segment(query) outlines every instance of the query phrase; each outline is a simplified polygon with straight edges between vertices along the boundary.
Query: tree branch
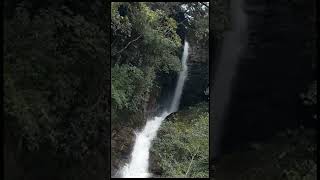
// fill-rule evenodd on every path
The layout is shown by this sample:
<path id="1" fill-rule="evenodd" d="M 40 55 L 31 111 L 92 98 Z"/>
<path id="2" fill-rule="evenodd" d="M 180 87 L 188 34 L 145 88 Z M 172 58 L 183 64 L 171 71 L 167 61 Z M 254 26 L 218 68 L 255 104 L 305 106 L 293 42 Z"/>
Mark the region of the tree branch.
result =
<path id="1" fill-rule="evenodd" d="M 142 35 L 139 35 L 138 37 L 132 40 L 123 48 L 117 52 L 112 55 L 113 56 L 118 54 L 122 52 L 127 48 L 128 48 L 128 46 L 132 43 L 136 41 L 142 37 Z"/>
<path id="2" fill-rule="evenodd" d="M 184 20 L 176 24 L 178 25 L 182 24 L 184 21 L 188 20 L 186 17 Z M 184 24 L 183 23 L 183 25 L 184 25 Z"/>
<path id="3" fill-rule="evenodd" d="M 200 3 L 208 8 L 209 8 L 209 6 L 203 2 L 200 2 Z"/>
<path id="4" fill-rule="evenodd" d="M 186 173 L 185 176 L 186 178 L 188 174 L 192 164 L 195 156 L 197 155 L 199 149 L 199 145 L 195 153 L 196 154 L 193 154 L 192 158 Z"/>

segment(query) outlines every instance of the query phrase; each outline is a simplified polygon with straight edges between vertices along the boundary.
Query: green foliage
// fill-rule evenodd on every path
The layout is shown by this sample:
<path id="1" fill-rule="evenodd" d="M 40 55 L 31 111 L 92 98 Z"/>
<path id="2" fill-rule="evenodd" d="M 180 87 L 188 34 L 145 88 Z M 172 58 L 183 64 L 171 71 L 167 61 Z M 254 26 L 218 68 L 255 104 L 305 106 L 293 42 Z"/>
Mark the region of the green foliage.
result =
<path id="1" fill-rule="evenodd" d="M 122 17 L 124 16 L 120 16 L 120 15 L 118 12 L 118 8 L 120 7 L 121 3 L 117 2 L 113 2 L 111 8 L 111 26 L 112 32 L 116 35 L 123 35 L 127 37 L 130 37 L 131 32 L 132 28 L 132 24 L 129 21 L 128 16 Z M 126 4 L 128 3 L 123 3 Z"/>
<path id="2" fill-rule="evenodd" d="M 168 14 L 177 21 L 177 25 L 180 26 L 181 30 L 186 30 L 186 34 L 187 34 L 186 38 L 192 45 L 199 44 L 203 47 L 208 47 L 209 43 L 209 2 L 168 2 L 164 3 L 158 2 L 155 3 L 149 2 L 150 6 L 155 9 L 160 9 Z M 214 11 L 219 7 L 212 7 Z M 184 17 L 181 17 L 181 14 L 184 14 Z"/>
<path id="3" fill-rule="evenodd" d="M 186 12 L 187 16 L 189 17 L 187 27 L 189 29 L 188 33 L 189 39 L 190 37 L 191 42 L 198 44 L 204 44 L 203 47 L 208 47 L 209 43 L 209 3 L 205 3 L 195 2 L 193 3 L 187 3 L 185 4 Z"/>
<path id="4" fill-rule="evenodd" d="M 179 71 L 181 67 L 178 55 L 181 46 L 180 37 L 176 34 L 177 25 L 175 20 L 171 18 L 163 11 L 158 9 L 152 10 L 147 3 L 136 3 L 113 2 L 111 8 L 112 48 L 112 99 L 112 117 L 117 118 L 120 114 L 124 114 L 132 112 L 138 113 L 142 113 L 145 104 L 149 97 L 150 90 L 157 85 L 155 78 L 163 73 L 168 73 L 172 71 Z"/>
<path id="5" fill-rule="evenodd" d="M 158 162 L 162 170 L 162 177 L 197 177 L 201 178 L 208 177 L 209 173 L 208 171 L 209 167 L 208 159 L 209 155 L 209 117 L 207 110 L 207 104 L 200 104 L 198 105 L 178 114 L 171 119 L 167 119 L 162 125 L 157 139 L 154 141 L 152 151 L 160 162 Z"/>
<path id="6" fill-rule="evenodd" d="M 106 49 L 105 33 L 95 24 L 89 22 L 82 16 L 73 14 L 68 8 L 54 9 L 42 9 L 32 14 L 21 4 L 17 9 L 13 19 L 5 19 L 4 31 L 4 112 L 8 118 L 7 122 L 18 141 L 22 142 L 22 148 L 32 152 L 41 151 L 48 148 L 50 154 L 72 159 L 82 159 L 97 152 L 106 142 L 102 134 L 106 134 L 107 127 L 105 118 L 108 117 L 108 111 L 102 112 L 96 104 L 107 103 L 106 97 L 98 98 L 103 96 L 103 84 L 107 83 L 108 74 L 106 70 L 107 63 L 105 59 Z M 97 147 L 92 143 L 100 141 L 101 146 Z"/>
<path id="7" fill-rule="evenodd" d="M 152 11 L 145 3 L 112 3 L 112 56 L 112 64 L 131 64 L 140 68 L 148 66 L 155 67 L 155 71 L 162 71 L 162 67 L 169 61 L 172 61 L 176 65 L 180 64 L 177 55 L 177 53 L 181 45 L 180 39 L 176 32 L 176 23 L 173 19 L 168 17 L 163 11 L 159 10 Z M 127 8 L 127 14 L 120 17 L 119 8 Z M 163 57 L 164 54 L 168 54 L 169 57 L 174 56 L 177 58 L 170 58 L 168 61 L 166 57 Z M 173 70 L 177 70 L 177 68 L 169 67 Z M 167 69 L 163 70 L 167 72 Z"/>
<path id="8" fill-rule="evenodd" d="M 149 93 L 150 89 L 152 86 L 152 81 L 154 77 L 153 70 L 145 73 L 137 67 L 126 65 L 118 66 L 120 65 L 116 65 L 111 69 L 112 78 L 111 89 L 113 106 L 118 109 L 127 109 L 131 111 L 136 111 L 140 110 L 147 99 L 148 98 L 144 95 Z M 137 94 L 138 91 L 141 94 Z"/>

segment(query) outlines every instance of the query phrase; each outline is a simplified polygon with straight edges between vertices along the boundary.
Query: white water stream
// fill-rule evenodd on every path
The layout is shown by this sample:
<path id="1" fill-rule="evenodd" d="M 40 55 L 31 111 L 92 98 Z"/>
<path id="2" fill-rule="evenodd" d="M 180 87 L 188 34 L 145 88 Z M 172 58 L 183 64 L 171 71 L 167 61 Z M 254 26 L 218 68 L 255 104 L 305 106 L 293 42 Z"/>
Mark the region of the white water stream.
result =
<path id="1" fill-rule="evenodd" d="M 149 148 L 150 150 L 152 140 L 156 137 L 158 129 L 160 128 L 162 122 L 169 114 L 178 110 L 182 93 L 183 88 L 187 75 L 187 69 L 188 71 L 187 64 L 188 52 L 189 44 L 185 41 L 182 59 L 182 66 L 183 70 L 179 74 L 178 80 L 177 81 L 177 85 L 175 89 L 174 97 L 171 104 L 169 111 L 163 111 L 160 115 L 148 120 L 147 121 L 146 125 L 141 132 L 136 133 L 136 137 L 135 142 L 131 156 L 130 162 L 123 167 L 121 171 L 121 176 L 124 178 L 147 178 L 151 176 L 151 173 L 149 173 Z"/>

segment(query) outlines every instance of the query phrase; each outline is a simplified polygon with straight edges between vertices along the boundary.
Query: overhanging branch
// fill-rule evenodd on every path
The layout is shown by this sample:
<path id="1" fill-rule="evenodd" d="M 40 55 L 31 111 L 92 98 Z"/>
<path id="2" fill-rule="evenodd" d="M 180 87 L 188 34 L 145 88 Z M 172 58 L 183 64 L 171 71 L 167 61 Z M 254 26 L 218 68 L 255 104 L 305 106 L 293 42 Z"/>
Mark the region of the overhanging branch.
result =
<path id="1" fill-rule="evenodd" d="M 132 40 L 123 48 L 117 52 L 111 55 L 114 56 L 122 52 L 127 48 L 128 48 L 128 46 L 132 43 L 136 41 L 142 37 L 142 35 L 139 35 L 138 37 Z"/>

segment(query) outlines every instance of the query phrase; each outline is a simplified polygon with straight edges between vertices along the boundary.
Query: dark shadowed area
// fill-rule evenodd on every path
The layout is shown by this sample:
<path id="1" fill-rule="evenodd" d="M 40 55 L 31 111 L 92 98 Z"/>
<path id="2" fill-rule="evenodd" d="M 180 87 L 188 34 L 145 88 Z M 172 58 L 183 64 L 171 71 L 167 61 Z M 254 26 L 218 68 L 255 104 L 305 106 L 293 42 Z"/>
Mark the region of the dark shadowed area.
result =
<path id="1" fill-rule="evenodd" d="M 211 86 L 211 110 L 213 126 L 211 126 L 211 142 L 212 162 L 215 167 L 216 179 L 269 179 L 316 178 L 313 169 L 317 167 L 315 155 L 316 151 L 316 137 L 315 130 L 317 118 L 315 107 L 317 103 L 316 96 L 316 80 L 315 75 L 317 71 L 316 26 L 315 1 L 268 1 L 232 0 L 225 4 L 230 24 L 226 30 L 222 33 L 222 37 L 216 36 L 214 43 L 215 47 L 214 52 L 210 82 Z M 282 154 L 287 164 L 281 164 L 270 156 Z M 290 138 L 281 138 L 275 134 L 287 132 L 296 132 L 294 136 L 290 133 Z M 306 144 L 291 145 L 292 141 L 301 140 L 299 136 L 308 137 L 303 140 Z M 310 162 L 310 164 L 299 167 L 294 166 L 293 162 Z M 211 29 L 219 27 L 219 23 L 211 21 Z M 264 166 L 267 164 L 273 164 L 276 168 Z M 245 176 L 240 176 L 247 171 L 256 173 L 249 173 Z M 306 173 L 303 168 L 310 169 Z M 250 148 L 253 143 L 255 148 Z M 265 159 L 260 161 L 260 157 Z"/>
<path id="2" fill-rule="evenodd" d="M 33 180 L 42 179 L 52 180 L 75 179 L 82 180 L 97 179 L 105 179 L 109 170 L 108 158 L 110 103 L 110 79 L 108 55 L 109 45 L 109 28 L 105 28 L 110 17 L 105 14 L 111 10 L 107 2 L 79 0 L 75 1 L 59 0 L 55 1 L 29 0 L 24 1 L 20 0 L 6 1 L 4 3 L 4 69 L 4 179 L 9 180 Z"/>

